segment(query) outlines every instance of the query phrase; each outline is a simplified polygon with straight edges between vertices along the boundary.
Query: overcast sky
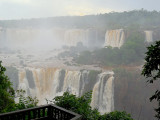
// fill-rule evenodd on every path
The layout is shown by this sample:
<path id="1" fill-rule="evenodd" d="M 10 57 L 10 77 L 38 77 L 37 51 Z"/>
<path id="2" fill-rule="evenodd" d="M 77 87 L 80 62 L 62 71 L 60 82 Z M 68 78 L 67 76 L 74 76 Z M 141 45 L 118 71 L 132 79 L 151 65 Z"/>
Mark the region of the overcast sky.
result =
<path id="1" fill-rule="evenodd" d="M 0 20 L 7 19 L 18 19 L 29 18 L 48 17 L 58 16 L 77 15 L 83 15 L 94 14 L 105 13 L 113 11 L 119 12 L 124 11 L 128 11 L 136 9 L 138 10 L 142 8 L 143 8 L 150 11 L 155 10 L 160 11 L 160 0 L 0 0 Z"/>

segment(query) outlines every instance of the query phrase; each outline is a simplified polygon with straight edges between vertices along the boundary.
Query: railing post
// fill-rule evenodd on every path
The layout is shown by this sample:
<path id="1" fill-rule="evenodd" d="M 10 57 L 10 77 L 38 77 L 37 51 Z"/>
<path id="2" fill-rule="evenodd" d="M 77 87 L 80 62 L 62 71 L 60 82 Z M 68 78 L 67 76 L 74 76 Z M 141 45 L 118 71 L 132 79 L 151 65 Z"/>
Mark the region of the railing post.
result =
<path id="1" fill-rule="evenodd" d="M 31 111 L 28 111 L 28 120 L 32 119 L 31 118 Z"/>
<path id="2" fill-rule="evenodd" d="M 50 117 L 52 120 L 53 116 L 53 108 L 54 107 L 50 106 Z"/>
<path id="3" fill-rule="evenodd" d="M 47 117 L 50 119 L 52 119 L 53 115 L 52 114 L 52 107 L 50 106 L 48 106 Z"/>
<path id="4" fill-rule="evenodd" d="M 43 111 L 42 116 L 43 117 L 45 117 L 45 109 L 47 108 L 43 108 L 42 111 Z"/>

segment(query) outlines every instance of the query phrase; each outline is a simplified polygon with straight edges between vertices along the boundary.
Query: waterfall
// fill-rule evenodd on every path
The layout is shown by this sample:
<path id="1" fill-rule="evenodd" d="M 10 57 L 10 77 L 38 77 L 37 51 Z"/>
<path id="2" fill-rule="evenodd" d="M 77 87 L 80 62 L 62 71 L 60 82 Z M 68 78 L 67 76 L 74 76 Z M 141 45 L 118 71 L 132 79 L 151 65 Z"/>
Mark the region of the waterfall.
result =
<path id="1" fill-rule="evenodd" d="M 65 39 L 65 44 L 71 46 L 76 46 L 78 42 L 83 42 L 81 43 L 86 44 L 87 40 L 86 42 L 87 38 L 87 34 L 86 30 L 78 29 L 70 29 L 72 30 L 68 30 L 65 32 L 65 36 L 64 39 L 65 37 L 64 41 Z"/>
<path id="2" fill-rule="evenodd" d="M 52 99 L 56 96 L 58 95 L 62 95 L 63 93 L 63 92 L 67 91 L 71 93 L 77 95 L 75 96 L 80 96 L 80 95 L 83 91 L 84 90 L 80 88 L 80 85 L 83 89 L 84 87 L 85 81 L 83 76 L 85 75 L 82 75 L 88 73 L 88 72 L 84 70 L 83 72 L 79 71 L 67 70 L 55 68 L 25 68 L 25 70 L 20 70 L 19 73 L 19 85 L 18 89 L 22 89 L 26 91 L 27 95 L 30 95 L 35 96 L 40 100 L 39 103 L 40 104 L 45 104 L 46 102 L 45 100 L 46 98 L 51 100 Z M 29 74 L 30 73 L 32 74 Z"/>
<path id="3" fill-rule="evenodd" d="M 0 27 L 0 47 L 3 47 L 7 45 L 5 39 L 4 41 L 5 37 L 5 29 L 4 29 Z"/>
<path id="4" fill-rule="evenodd" d="M 152 35 L 153 31 L 144 31 L 145 33 L 145 37 L 147 42 L 150 43 L 148 42 L 153 42 L 153 38 Z"/>
<path id="5" fill-rule="evenodd" d="M 82 42 L 84 46 L 90 47 L 91 46 L 96 46 L 99 42 L 97 37 L 98 35 L 97 31 L 93 29 L 68 29 L 60 28 L 44 29 L 26 28 L 22 29 L 18 28 L 11 28 L 1 29 L 0 27 L 0 43 L 1 41 L 1 40 L 7 44 L 9 48 L 28 48 L 28 47 L 33 49 L 34 48 L 41 48 L 45 46 L 52 48 L 62 47 L 63 45 L 70 46 L 75 46 L 78 44 L 76 43 Z M 54 45 L 56 46 L 53 46 Z"/>
<path id="6" fill-rule="evenodd" d="M 88 42 L 85 44 L 89 47 L 101 46 L 100 43 L 99 39 L 98 38 L 98 31 L 95 29 L 90 29 L 92 28 L 88 29 L 87 28 L 86 33 L 87 39 L 84 41 Z"/>
<path id="7" fill-rule="evenodd" d="M 46 104 L 46 99 L 51 100 L 56 96 L 63 95 L 63 93 L 67 91 L 78 96 L 80 96 L 87 92 L 91 90 L 93 91 L 91 104 L 92 108 L 98 108 L 98 109 L 102 114 L 106 112 L 109 112 L 114 110 L 114 95 L 113 72 L 104 72 L 89 70 L 72 70 L 56 68 L 33 68 L 27 67 L 23 69 L 21 67 L 18 71 L 19 76 L 18 89 L 22 89 L 26 91 L 26 95 L 24 96 L 28 96 L 30 95 L 34 97 L 36 96 L 39 101 L 39 105 Z"/>
<path id="8" fill-rule="evenodd" d="M 117 29 L 115 30 L 110 30 L 106 31 L 105 37 L 105 41 L 104 45 L 105 47 L 109 46 L 114 47 L 118 47 L 119 48 L 123 45 L 125 37 L 124 30 L 122 29 Z"/>
<path id="9" fill-rule="evenodd" d="M 95 85 L 93 89 L 92 98 L 92 100 L 91 105 L 94 110 L 94 108 L 98 109 L 101 114 L 104 114 L 106 112 L 110 112 L 114 110 L 114 81 L 113 72 L 104 72 L 100 74 L 99 73 L 99 78 L 97 83 Z"/>
<path id="10" fill-rule="evenodd" d="M 28 28 L 24 29 L 12 28 L 7 28 L 3 34 L 5 35 L 5 41 L 7 41 L 9 47 L 16 48 L 26 48 L 30 47 L 35 48 L 40 48 L 45 47 L 45 49 L 47 48 L 60 47 L 62 46 L 64 39 L 64 34 L 65 30 L 63 29 L 34 29 Z M 56 46 L 53 46 L 54 45 Z"/>
<path id="11" fill-rule="evenodd" d="M 81 72 L 79 71 L 68 71 L 67 69 L 64 80 L 63 91 L 67 91 L 78 96 L 79 96 L 79 88 L 80 82 Z"/>
<path id="12" fill-rule="evenodd" d="M 26 97 L 26 96 L 30 95 L 30 90 L 28 89 L 30 89 L 28 81 L 26 77 L 26 72 L 23 70 L 19 72 L 19 84 L 18 88 L 19 90 L 22 89 L 26 91 L 24 92 L 26 92 L 24 96 Z"/>

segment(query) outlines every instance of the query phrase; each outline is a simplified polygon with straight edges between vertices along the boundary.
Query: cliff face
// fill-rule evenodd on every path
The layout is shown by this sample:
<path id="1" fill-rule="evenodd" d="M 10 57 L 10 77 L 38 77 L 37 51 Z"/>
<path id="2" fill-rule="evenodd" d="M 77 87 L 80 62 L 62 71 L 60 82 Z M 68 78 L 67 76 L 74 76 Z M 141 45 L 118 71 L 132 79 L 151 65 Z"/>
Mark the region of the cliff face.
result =
<path id="1" fill-rule="evenodd" d="M 146 79 L 144 78 L 140 75 L 141 71 L 139 70 L 128 70 L 122 69 L 118 71 L 115 71 L 115 80 L 114 84 L 115 88 L 114 90 L 115 92 L 114 96 L 115 104 L 115 109 L 118 110 L 122 111 L 124 110 L 131 114 L 134 119 L 138 120 L 154 120 L 154 117 L 155 113 L 153 107 L 157 106 L 157 103 L 153 102 L 151 103 L 149 99 L 152 95 L 156 89 L 159 89 L 159 84 L 152 84 L 151 86 L 146 84 Z"/>

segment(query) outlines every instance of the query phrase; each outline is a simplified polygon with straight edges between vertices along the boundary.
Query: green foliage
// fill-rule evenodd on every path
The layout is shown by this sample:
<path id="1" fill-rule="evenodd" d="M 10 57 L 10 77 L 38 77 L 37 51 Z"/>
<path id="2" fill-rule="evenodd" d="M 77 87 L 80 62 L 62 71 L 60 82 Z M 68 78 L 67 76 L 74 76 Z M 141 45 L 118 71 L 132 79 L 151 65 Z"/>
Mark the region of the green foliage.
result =
<path id="1" fill-rule="evenodd" d="M 49 101 L 59 106 L 72 111 L 82 115 L 82 120 L 133 120 L 130 115 L 125 112 L 119 112 L 117 111 L 102 115 L 101 116 L 97 109 L 92 110 L 90 105 L 91 101 L 91 97 L 92 93 L 91 92 L 85 93 L 83 96 L 79 97 L 74 96 L 76 95 L 70 94 L 67 92 L 66 92 L 62 95 L 64 96 L 58 96 L 53 99 L 53 101 Z"/>
<path id="2" fill-rule="evenodd" d="M 115 112 L 111 112 L 107 114 L 105 114 L 101 116 L 100 120 L 133 120 L 131 117 L 131 115 L 126 113 L 124 110 L 123 112 L 117 111 L 113 111 Z"/>
<path id="3" fill-rule="evenodd" d="M 30 96 L 25 97 L 25 91 L 21 89 L 22 90 L 17 90 L 16 92 L 17 96 L 15 96 L 19 98 L 19 102 L 16 104 L 15 105 L 15 109 L 18 110 L 27 108 L 36 107 L 39 101 L 36 97 L 33 98 Z"/>
<path id="4" fill-rule="evenodd" d="M 49 28 L 58 27 L 66 28 L 66 24 L 67 26 L 67 28 L 74 28 L 72 27 L 81 28 L 96 28 L 105 30 L 106 28 L 110 29 L 114 29 L 123 28 L 127 26 L 131 26 L 131 25 L 135 26 L 135 25 L 146 28 L 158 26 L 160 26 L 160 20 L 159 22 L 160 16 L 160 12 L 154 11 L 149 11 L 142 9 L 140 10 L 136 10 L 120 12 L 113 12 L 102 14 L 93 15 L 81 16 L 75 16 L 57 17 L 44 18 L 32 19 L 13 20 L 6 20 L 8 21 L 2 20 L 0 22 L 0 26 L 4 27 L 5 29 L 6 27 L 13 28 L 24 28 L 30 26 L 35 27 L 39 27 L 40 23 L 41 25 L 41 27 L 45 27 Z M 44 24 L 44 21 L 49 24 Z"/>
<path id="5" fill-rule="evenodd" d="M 151 83 L 152 83 L 156 80 L 159 80 L 160 78 L 160 41 L 157 41 L 155 44 L 148 47 L 147 48 L 148 52 L 147 50 L 145 60 L 146 61 L 143 67 L 142 74 L 143 75 L 147 78 L 149 78 L 148 82 Z M 160 118 L 160 92 L 158 89 L 150 99 L 151 101 L 155 99 L 157 101 L 158 101 L 159 104 L 157 109 L 154 110 L 157 112 L 156 116 L 159 120 Z"/>
<path id="6" fill-rule="evenodd" d="M 91 54 L 93 54 L 89 51 L 85 51 L 81 52 L 81 53 L 76 62 L 82 64 L 90 64 L 90 61 L 93 61 L 92 56 Z"/>
<path id="7" fill-rule="evenodd" d="M 79 57 L 76 58 L 76 62 L 80 64 L 93 64 L 95 63 L 103 65 L 108 66 L 123 65 L 121 64 L 126 65 L 136 63 L 140 63 L 143 59 L 145 51 L 146 50 L 145 47 L 144 43 L 145 39 L 143 34 L 138 32 L 138 30 L 134 31 L 135 30 L 131 30 L 130 33 L 129 37 L 127 37 L 125 42 L 124 44 L 120 49 L 116 48 L 109 47 L 96 50 L 92 52 L 86 51 L 80 53 Z"/>
<path id="8" fill-rule="evenodd" d="M 145 62 L 146 61 L 144 66 L 143 67 L 142 75 L 146 76 L 146 77 L 151 79 L 147 82 L 153 83 L 153 81 L 158 79 L 159 77 L 160 79 L 160 41 L 158 41 L 154 44 L 156 45 L 152 45 L 146 48 L 149 50 L 146 52 Z"/>
<path id="9" fill-rule="evenodd" d="M 57 105 L 64 108 L 72 111 L 82 115 L 84 117 L 81 119 L 86 120 L 98 120 L 100 114 L 99 113 L 96 109 L 94 110 L 92 110 L 90 105 L 91 99 L 91 92 L 89 92 L 80 97 L 76 97 L 75 95 L 71 94 L 70 94 L 67 92 L 66 92 L 62 95 L 64 96 L 58 96 L 53 99 L 53 101 L 50 101 Z"/>
<path id="10" fill-rule="evenodd" d="M 8 76 L 5 75 L 6 68 L 2 66 L 1 61 L 0 62 L 0 113 L 8 112 L 12 111 L 17 110 L 28 108 L 34 107 L 37 106 L 38 102 L 37 97 L 33 98 L 29 96 L 25 97 L 25 91 L 23 90 L 17 90 L 16 92 L 17 96 L 15 97 L 19 97 L 19 102 L 17 103 L 16 104 L 14 100 L 15 96 L 15 92 L 10 81 L 9 80 Z"/>
<path id="11" fill-rule="evenodd" d="M 5 74 L 6 68 L 2 66 L 1 62 L 2 63 L 0 60 L 0 113 L 11 111 L 13 110 L 15 102 L 14 104 L 14 90 L 13 90 L 11 82 L 10 83 L 9 79 Z"/>
<path id="12" fill-rule="evenodd" d="M 117 58 L 119 62 L 120 60 L 120 64 L 129 64 L 138 62 L 142 61 L 142 60 L 144 56 L 145 51 L 145 47 L 144 43 L 145 39 L 143 35 L 144 34 L 142 34 L 137 31 L 130 31 L 131 33 L 124 44 L 120 49 L 117 54 L 118 55 Z"/>

